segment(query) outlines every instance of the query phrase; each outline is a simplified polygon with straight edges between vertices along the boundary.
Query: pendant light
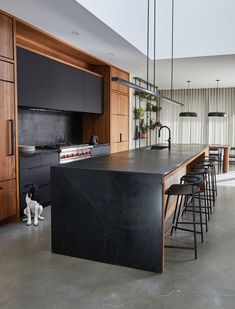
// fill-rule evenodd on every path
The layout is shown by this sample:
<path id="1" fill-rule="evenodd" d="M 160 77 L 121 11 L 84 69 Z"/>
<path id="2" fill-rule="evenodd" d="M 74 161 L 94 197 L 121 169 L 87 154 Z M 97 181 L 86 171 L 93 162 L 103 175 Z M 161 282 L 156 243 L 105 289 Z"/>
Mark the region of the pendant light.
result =
<path id="1" fill-rule="evenodd" d="M 184 112 L 181 112 L 179 115 L 179 117 L 197 117 L 197 113 L 195 112 L 191 112 L 190 113 L 189 108 L 188 106 L 188 111 Z M 187 81 L 188 85 L 188 91 L 190 88 L 190 82 L 192 81 Z M 192 92 L 191 94 L 191 103 L 192 101 Z"/>
<path id="2" fill-rule="evenodd" d="M 140 93 L 148 94 L 154 97 L 160 98 L 160 99 L 183 106 L 184 106 L 184 104 L 173 99 L 172 96 L 172 92 L 170 98 L 162 95 L 158 92 L 150 90 L 149 87 L 149 59 L 150 61 L 149 52 L 149 35 L 150 25 L 149 27 L 150 21 L 150 0 L 147 0 L 147 58 L 146 56 L 147 64 L 147 89 L 141 86 L 137 85 L 133 83 L 128 80 L 123 79 L 117 76 L 113 77 L 112 78 L 112 82 L 113 81 L 126 86 L 135 90 Z M 173 86 L 173 42 L 172 44 L 172 59 L 171 80 L 171 89 Z M 173 16 L 174 10 L 173 11 L 174 6 L 174 0 L 172 0 L 172 34 L 173 32 L 173 20 L 174 14 Z M 155 5 L 156 0 L 153 0 Z M 172 43 L 173 41 L 173 35 L 172 37 Z M 155 58 L 154 61 L 156 60 Z"/>
<path id="3" fill-rule="evenodd" d="M 227 114 L 225 112 L 221 112 L 215 111 L 217 112 L 210 112 L 208 113 L 208 117 L 223 117 L 221 118 L 227 117 Z M 218 98 L 219 92 L 218 85 L 220 80 L 216 80 L 217 84 L 216 98 L 216 102 L 218 105 Z"/>

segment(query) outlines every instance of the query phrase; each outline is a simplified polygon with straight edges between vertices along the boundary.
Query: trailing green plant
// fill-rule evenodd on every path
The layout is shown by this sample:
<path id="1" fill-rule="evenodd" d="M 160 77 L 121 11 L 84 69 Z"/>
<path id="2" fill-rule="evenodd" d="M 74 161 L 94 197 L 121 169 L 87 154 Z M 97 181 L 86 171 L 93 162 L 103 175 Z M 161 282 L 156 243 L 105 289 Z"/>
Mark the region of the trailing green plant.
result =
<path id="1" fill-rule="evenodd" d="M 144 119 L 141 119 L 140 124 L 140 129 L 141 133 L 145 133 L 144 134 L 148 132 L 149 128 L 149 124 L 148 126 L 147 122 L 145 123 Z"/>
<path id="2" fill-rule="evenodd" d="M 140 106 L 141 107 L 135 108 L 134 109 L 133 113 L 134 111 L 134 118 L 136 119 L 140 119 L 144 117 L 144 114 L 145 112 L 144 108 Z"/>

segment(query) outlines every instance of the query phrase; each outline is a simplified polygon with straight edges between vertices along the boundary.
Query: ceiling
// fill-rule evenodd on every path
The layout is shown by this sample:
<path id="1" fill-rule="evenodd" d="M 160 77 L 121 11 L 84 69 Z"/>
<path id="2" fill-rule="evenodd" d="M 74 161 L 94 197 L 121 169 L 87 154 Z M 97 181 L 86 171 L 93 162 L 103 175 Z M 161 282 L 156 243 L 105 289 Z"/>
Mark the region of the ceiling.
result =
<path id="1" fill-rule="evenodd" d="M 143 15 L 143 6 L 144 0 L 79 0 L 80 4 L 73 0 L 0 0 L 0 8 L 50 33 L 55 36 L 100 58 L 107 62 L 118 66 L 128 71 L 134 76 L 138 76 L 146 79 L 146 25 L 146 8 Z M 235 87 L 235 42 L 231 39 L 235 33 L 235 21 L 230 17 L 235 8 L 235 2 L 231 0 L 196 0 L 192 1 L 184 0 L 177 0 L 176 7 L 175 33 L 174 88 L 186 88 L 186 80 L 191 80 L 191 87 L 198 88 L 216 87 L 215 79 L 221 79 L 219 87 Z M 157 83 L 160 88 L 170 88 L 170 63 L 169 59 L 170 39 L 170 0 L 158 0 L 158 42 L 161 48 L 157 48 L 158 52 L 157 71 Z M 212 4 L 219 3 L 215 10 Z M 208 28 L 203 22 L 208 19 Z M 180 7 L 182 11 L 179 16 Z M 151 60 L 150 65 L 154 66 Z M 105 17 L 109 16 L 108 21 Z M 188 27 L 184 26 L 186 22 Z"/>

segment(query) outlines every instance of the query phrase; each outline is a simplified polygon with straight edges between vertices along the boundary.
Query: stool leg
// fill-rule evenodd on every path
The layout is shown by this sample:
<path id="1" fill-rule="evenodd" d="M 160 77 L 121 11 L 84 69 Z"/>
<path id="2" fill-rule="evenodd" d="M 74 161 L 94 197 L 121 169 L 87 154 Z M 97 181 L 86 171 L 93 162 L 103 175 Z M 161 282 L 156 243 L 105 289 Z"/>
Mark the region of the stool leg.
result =
<path id="1" fill-rule="evenodd" d="M 164 216 L 166 216 L 163 218 L 166 218 L 167 210 L 168 210 L 169 198 L 171 196 L 167 195 L 167 199 L 166 203 Z"/>
<path id="2" fill-rule="evenodd" d="M 195 203 L 193 194 L 192 193 L 192 197 L 193 213 L 193 223 L 194 239 L 194 247 L 195 259 L 197 259 L 197 246 L 196 231 L 196 225 L 195 210 Z"/>
<path id="3" fill-rule="evenodd" d="M 178 206 L 179 202 L 178 204 L 179 198 L 179 196 L 177 196 L 176 204 L 173 218 L 172 223 L 172 225 L 170 234 L 171 236 L 173 232 L 173 228 L 175 227 L 175 222 L 176 216 L 178 212 Z"/>
<path id="4" fill-rule="evenodd" d="M 200 224 L 201 235 L 201 239 L 202 243 L 204 241 L 203 228 L 202 213 L 201 203 L 201 199 L 200 190 L 199 192 L 199 210 Z"/>

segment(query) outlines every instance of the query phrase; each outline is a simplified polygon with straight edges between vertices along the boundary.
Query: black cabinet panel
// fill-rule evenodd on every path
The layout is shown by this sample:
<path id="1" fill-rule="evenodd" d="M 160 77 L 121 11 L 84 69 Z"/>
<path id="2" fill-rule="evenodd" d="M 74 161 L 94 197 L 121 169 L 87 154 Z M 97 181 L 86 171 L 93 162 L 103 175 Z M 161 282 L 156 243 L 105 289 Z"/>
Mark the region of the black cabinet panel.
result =
<path id="1" fill-rule="evenodd" d="M 23 49 L 21 48 L 17 48 L 17 57 L 18 91 L 18 104 L 21 106 L 43 108 L 50 108 L 50 60 L 47 58 Z"/>
<path id="2" fill-rule="evenodd" d="M 19 161 L 21 171 L 23 169 L 29 169 L 34 167 L 38 167 L 42 164 L 41 163 L 40 155 L 38 155 L 36 156 L 28 157 L 20 156 Z"/>
<path id="3" fill-rule="evenodd" d="M 85 95 L 84 108 L 84 112 L 101 114 L 103 111 L 103 78 L 86 72 L 84 72 L 85 74 Z"/>
<path id="4" fill-rule="evenodd" d="M 17 69 L 18 73 L 18 105 L 26 107 L 31 107 L 48 109 L 65 111 L 94 113 L 101 114 L 103 111 L 103 77 L 98 76 L 50 59 L 39 55 L 21 48 L 17 48 L 17 57 L 18 65 Z"/>
<path id="5" fill-rule="evenodd" d="M 25 193 L 23 193 L 23 189 L 26 184 L 31 183 L 36 184 L 39 188 L 38 195 L 38 199 L 40 203 L 44 206 L 48 205 L 50 202 L 50 184 L 51 180 L 50 177 L 50 173 L 51 166 L 55 165 L 59 163 L 59 153 L 55 152 L 51 153 L 42 153 L 34 156 L 24 157 L 20 156 L 20 205 L 21 215 L 23 215 L 23 211 L 26 206 L 25 199 Z"/>
<path id="6" fill-rule="evenodd" d="M 51 104 L 53 109 L 64 110 L 69 111 L 82 112 L 84 103 L 84 72 L 72 67 L 55 61 L 51 61 Z"/>

